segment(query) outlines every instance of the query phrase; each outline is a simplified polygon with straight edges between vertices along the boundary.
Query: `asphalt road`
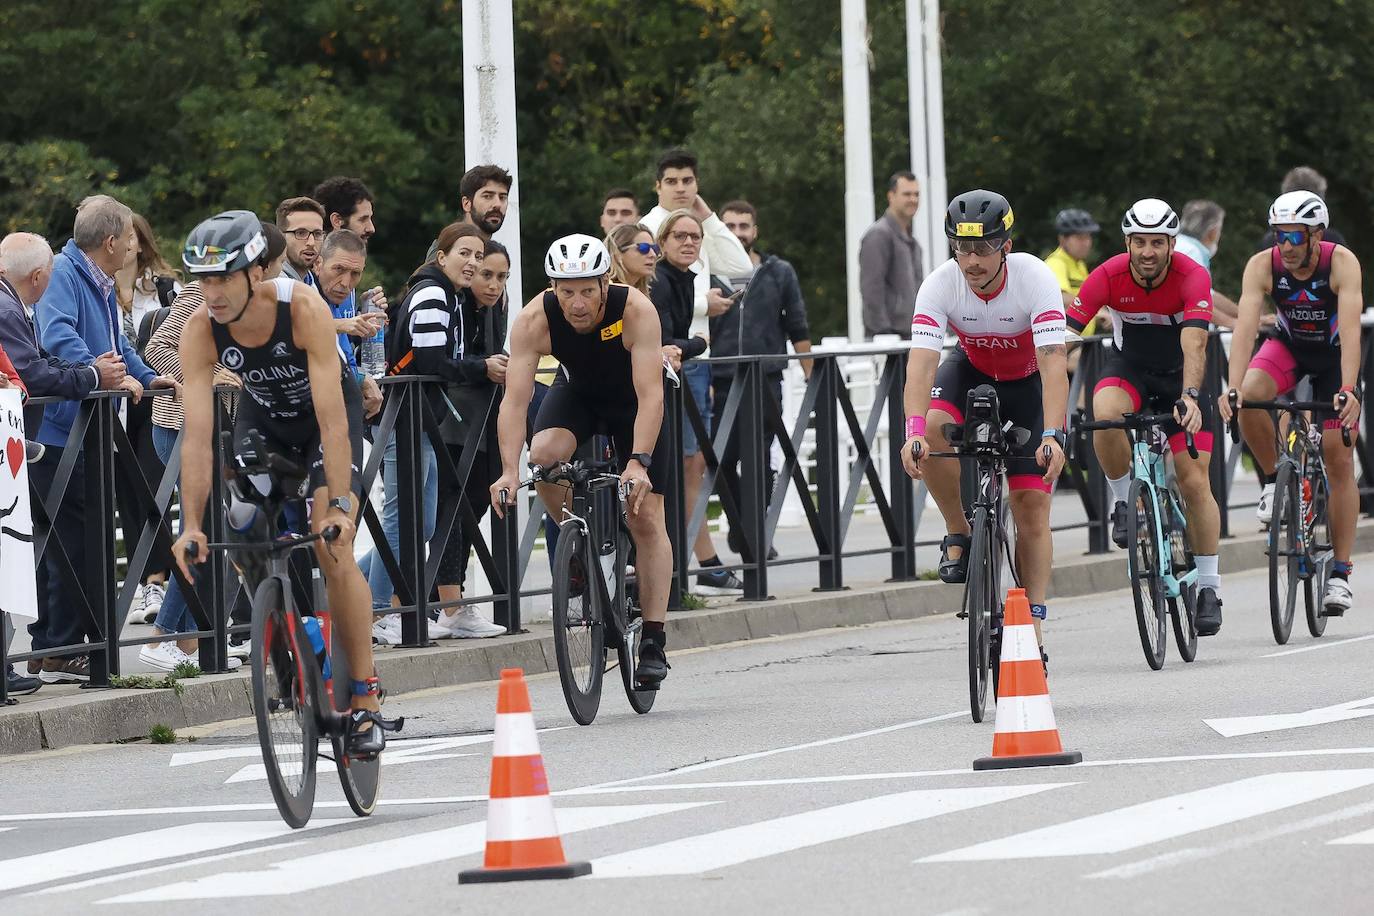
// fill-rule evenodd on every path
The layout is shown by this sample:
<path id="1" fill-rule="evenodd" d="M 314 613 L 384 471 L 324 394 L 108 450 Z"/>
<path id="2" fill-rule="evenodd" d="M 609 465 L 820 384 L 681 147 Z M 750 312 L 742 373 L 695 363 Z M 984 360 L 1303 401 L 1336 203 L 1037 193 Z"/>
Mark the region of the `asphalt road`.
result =
<path id="1" fill-rule="evenodd" d="M 990 751 L 993 726 L 968 719 L 962 623 L 950 616 L 760 641 L 671 656 L 674 668 L 652 714 L 634 716 L 611 677 L 600 717 L 591 727 L 572 726 L 554 676 L 531 679 L 531 694 L 568 855 L 593 861 L 594 878 L 557 883 L 458 886 L 457 873 L 480 863 L 495 689 L 492 684 L 406 695 L 387 705 L 408 719 L 406 734 L 387 750 L 383 807 L 369 820 L 353 819 L 324 760 L 314 822 L 303 832 L 280 823 L 262 777 L 250 721 L 202 729 L 194 743 L 79 748 L 0 760 L 0 895 L 8 912 L 98 913 L 314 912 L 323 906 L 356 912 L 573 913 L 833 912 L 920 913 L 1369 912 L 1374 848 L 1374 628 L 1366 601 L 1314 640 L 1299 619 L 1288 647 L 1276 647 L 1268 628 L 1266 578 L 1253 572 L 1226 579 L 1224 631 L 1201 643 L 1198 662 L 1185 665 L 1172 651 L 1163 672 L 1151 672 L 1141 656 L 1127 591 L 1056 603 L 1046 628 L 1054 708 L 1065 746 L 1084 752 L 1083 766 L 973 773 L 970 762 Z"/>

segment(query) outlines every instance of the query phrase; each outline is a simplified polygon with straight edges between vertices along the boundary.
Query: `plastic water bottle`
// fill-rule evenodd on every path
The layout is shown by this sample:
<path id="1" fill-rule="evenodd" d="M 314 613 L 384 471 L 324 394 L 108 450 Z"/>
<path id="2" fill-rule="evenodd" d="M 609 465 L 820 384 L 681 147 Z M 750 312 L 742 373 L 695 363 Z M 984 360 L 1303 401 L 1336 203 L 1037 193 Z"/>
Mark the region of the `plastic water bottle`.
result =
<path id="1" fill-rule="evenodd" d="M 382 327 L 371 337 L 364 340 L 361 345 L 361 353 L 362 371 L 367 375 L 375 379 L 383 377 L 386 373 L 386 346 L 385 327 Z M 362 313 L 382 312 L 380 308 L 375 307 L 370 296 L 364 299 Z"/>
<path id="2" fill-rule="evenodd" d="M 326 648 L 323 634 L 319 619 L 313 616 L 301 618 L 302 624 L 321 669 L 324 678 L 329 679 L 332 674 L 330 662 Z"/>

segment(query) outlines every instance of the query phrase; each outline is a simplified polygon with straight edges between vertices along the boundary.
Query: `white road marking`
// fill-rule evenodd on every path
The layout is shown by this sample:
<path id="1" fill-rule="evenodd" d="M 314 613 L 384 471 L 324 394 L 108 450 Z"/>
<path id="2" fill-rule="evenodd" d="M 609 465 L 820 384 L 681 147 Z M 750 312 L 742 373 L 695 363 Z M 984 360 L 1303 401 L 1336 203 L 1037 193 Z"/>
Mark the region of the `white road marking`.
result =
<path id="1" fill-rule="evenodd" d="M 1287 808 L 1365 786 L 1374 785 L 1374 769 L 1352 769 L 1266 774 L 1191 792 L 1171 796 L 923 858 L 919 862 L 953 862 L 1060 857 L 1121 852 Z"/>
<path id="2" fill-rule="evenodd" d="M 702 771 L 753 760 L 886 734 L 940 721 L 961 717 L 967 713 L 960 711 L 925 718 L 810 742 L 728 757 L 677 768 L 659 773 L 601 783 L 586 789 L 597 789 L 625 785 L 647 780 Z"/>
<path id="3" fill-rule="evenodd" d="M 1330 841 L 1328 845 L 1374 845 L 1374 829 L 1371 829 Z"/>
<path id="4" fill-rule="evenodd" d="M 1374 696 L 1362 699 L 1295 713 L 1208 719 L 1202 721 L 1223 737 L 1233 737 L 1287 730 L 1374 716 L 1374 709 L 1360 709 L 1374 703 Z"/>
<path id="5" fill-rule="evenodd" d="M 1374 639 L 1374 633 L 1361 636 L 1338 640 L 1318 642 L 1307 646 L 1275 652 L 1260 657 L 1264 658 L 1275 658 L 1346 645 L 1352 643 Z"/>
<path id="6" fill-rule="evenodd" d="M 116 869 L 122 869 L 159 860 L 274 839 L 291 834 L 293 830 L 278 820 L 268 821 L 230 821 L 187 824 L 127 835 L 0 861 L 0 890 L 9 890 Z M 348 822 L 342 820 L 313 822 L 309 828 L 316 829 Z"/>
<path id="7" fill-rule="evenodd" d="M 450 737 L 403 739 L 387 739 L 387 754 L 402 756 L 423 752 L 434 751 L 491 743 L 493 739 L 493 734 L 481 734 Z M 230 759 L 254 759 L 262 757 L 260 747 L 256 744 L 226 746 L 204 750 L 175 752 L 170 759 L 169 767 L 177 767 Z M 576 726 L 557 726 L 538 730 L 540 734 L 565 730 Z"/>
<path id="8" fill-rule="evenodd" d="M 1261 843 L 1289 835 L 1314 829 L 1374 812 L 1374 802 L 1358 805 L 1253 833 L 1208 847 L 1179 850 L 1087 875 L 1086 878 L 1131 878 L 1178 864 L 1192 863 L 1202 859 L 1240 850 Z"/>
<path id="9" fill-rule="evenodd" d="M 132 871 L 122 872 L 81 881 L 58 885 L 25 894 L 27 897 L 60 894 L 153 874 L 163 873 L 181 868 L 208 864 L 304 845 L 304 841 L 293 841 L 244 849 L 215 855 L 200 857 Z"/>
<path id="10" fill-rule="evenodd" d="M 485 848 L 486 822 L 479 822 L 350 847 L 340 848 L 279 863 L 258 871 L 221 873 L 106 899 L 100 903 L 136 903 L 208 899 L 234 899 L 299 893 L 479 853 Z M 556 814 L 563 835 L 696 808 L 715 802 L 562 808 Z"/>
<path id="11" fill-rule="evenodd" d="M 388 753 L 381 757 L 381 765 L 388 766 L 421 762 L 428 762 L 475 756 L 474 754 L 456 753 L 431 753 L 425 748 L 416 748 L 409 755 L 392 754 L 388 746 Z M 267 780 L 267 774 L 264 763 L 254 763 L 241 768 L 225 780 L 224 785 Z M 284 761 L 282 771 L 288 775 L 297 775 L 300 770 L 300 763 Z"/>
<path id="12" fill-rule="evenodd" d="M 925 789 L 867 799 L 684 838 L 595 860 L 591 877 L 602 878 L 697 874 L 964 810 L 1009 801 L 1073 783 L 1052 783 L 972 788 Z"/>

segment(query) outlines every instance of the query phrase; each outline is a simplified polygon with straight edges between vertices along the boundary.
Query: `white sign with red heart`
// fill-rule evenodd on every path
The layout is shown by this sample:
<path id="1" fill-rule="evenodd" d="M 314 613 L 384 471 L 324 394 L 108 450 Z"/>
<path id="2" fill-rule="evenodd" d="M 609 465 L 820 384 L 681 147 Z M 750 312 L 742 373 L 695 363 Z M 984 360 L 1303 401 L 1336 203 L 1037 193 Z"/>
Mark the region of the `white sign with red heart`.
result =
<path id="1" fill-rule="evenodd" d="M 34 568 L 33 533 L 27 468 L 25 459 L 24 426 L 21 396 L 18 388 L 0 389 L 0 468 L 0 582 L 5 583 L 0 593 L 0 609 L 16 617 L 37 619 L 36 586 Z"/>

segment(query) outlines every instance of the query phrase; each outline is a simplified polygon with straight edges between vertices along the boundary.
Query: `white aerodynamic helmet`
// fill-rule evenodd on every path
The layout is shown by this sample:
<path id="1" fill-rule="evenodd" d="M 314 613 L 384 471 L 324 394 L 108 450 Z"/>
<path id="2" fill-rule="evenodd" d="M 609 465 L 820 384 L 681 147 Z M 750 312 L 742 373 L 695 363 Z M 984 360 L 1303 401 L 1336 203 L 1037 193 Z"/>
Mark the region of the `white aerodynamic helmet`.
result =
<path id="1" fill-rule="evenodd" d="M 1140 199 L 1128 209 L 1123 217 L 1121 226 L 1123 234 L 1127 236 L 1135 234 L 1161 234 L 1176 238 L 1180 229 L 1180 219 L 1176 212 L 1163 200 L 1152 198 Z"/>
<path id="2" fill-rule="evenodd" d="M 546 275 L 551 279 L 573 279 L 599 277 L 608 273 L 611 267 L 610 255 L 602 241 L 586 234 L 572 234 L 556 240 L 549 248 L 545 260 Z"/>
<path id="3" fill-rule="evenodd" d="M 1313 192 L 1298 190 L 1282 194 L 1274 201 L 1269 210 L 1268 221 L 1270 226 L 1293 224 L 1325 228 L 1329 222 L 1328 210 L 1322 198 Z"/>

